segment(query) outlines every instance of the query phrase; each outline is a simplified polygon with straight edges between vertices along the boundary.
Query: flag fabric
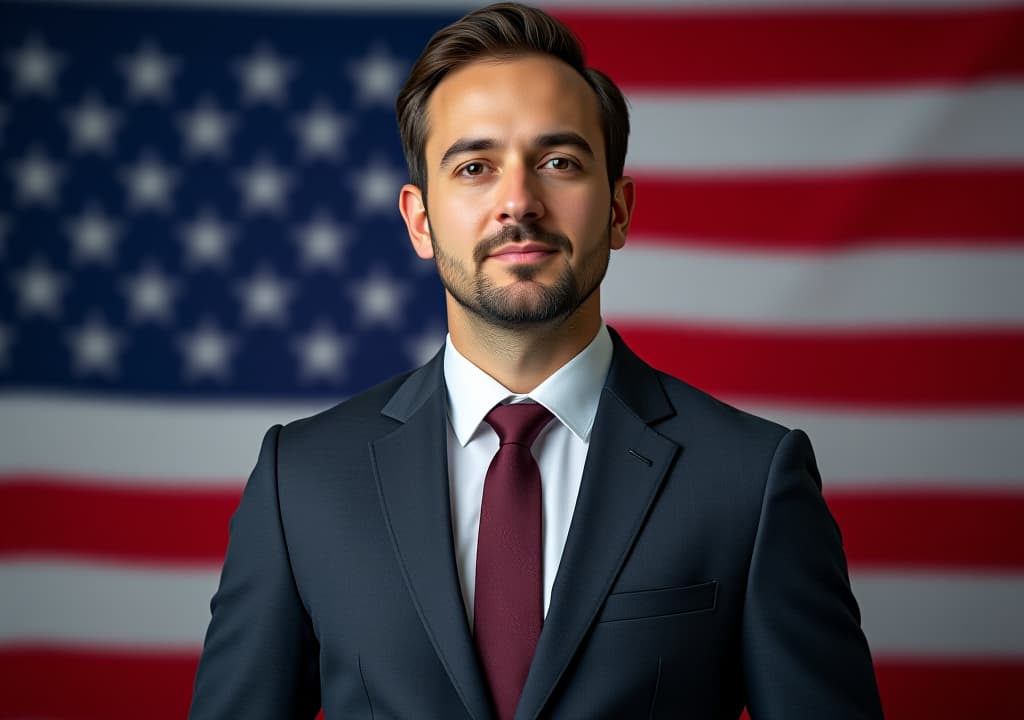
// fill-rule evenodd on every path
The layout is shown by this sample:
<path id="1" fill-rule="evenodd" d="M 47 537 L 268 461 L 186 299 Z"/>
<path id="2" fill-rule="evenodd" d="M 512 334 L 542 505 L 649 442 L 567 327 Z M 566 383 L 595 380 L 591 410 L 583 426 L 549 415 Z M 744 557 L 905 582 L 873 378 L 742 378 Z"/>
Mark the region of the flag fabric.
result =
<path id="1" fill-rule="evenodd" d="M 433 268 L 413 257 L 397 210 L 397 191 L 406 178 L 393 115 L 394 95 L 428 37 L 468 8 L 458 3 L 224 2 L 217 4 L 0 3 L 0 641 L 0 718 L 183 717 L 227 538 L 227 523 L 267 427 L 320 409 L 428 358 L 444 339 L 443 299 Z M 637 180 L 637 208 L 627 247 L 614 255 L 602 294 L 605 317 L 646 360 L 741 407 L 808 431 L 817 450 L 829 505 L 840 524 L 888 718 L 1012 718 L 1024 672 L 1024 39 L 1024 3 L 962 0 L 662 0 L 641 5 L 592 1 L 549 6 L 584 40 L 590 64 L 609 72 L 631 99 L 633 129 L 627 169 Z"/>

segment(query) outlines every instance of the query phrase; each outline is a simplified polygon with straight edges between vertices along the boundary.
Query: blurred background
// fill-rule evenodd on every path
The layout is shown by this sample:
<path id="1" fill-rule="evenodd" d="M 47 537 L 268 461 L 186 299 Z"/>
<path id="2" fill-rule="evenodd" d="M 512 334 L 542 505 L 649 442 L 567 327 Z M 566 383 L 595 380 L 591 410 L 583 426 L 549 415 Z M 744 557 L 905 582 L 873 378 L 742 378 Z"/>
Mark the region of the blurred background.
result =
<path id="1" fill-rule="evenodd" d="M 0 718 L 183 718 L 234 507 L 266 427 L 327 406 L 433 355 L 444 338 L 443 297 L 432 266 L 414 259 L 395 206 L 405 176 L 393 114 L 395 92 L 430 34 L 471 7 L 464 3 L 236 0 L 134 4 L 0 3 Z M 605 316 L 648 361 L 746 409 L 807 430 L 818 452 L 828 502 L 840 524 L 889 719 L 1014 718 L 1024 669 L 1024 3 L 974 0 L 658 0 L 646 3 L 570 2 L 547 6 L 579 33 L 593 65 L 608 72 L 630 96 L 634 121 L 628 168 L 639 184 L 631 243 L 615 257 L 604 290 Z"/>

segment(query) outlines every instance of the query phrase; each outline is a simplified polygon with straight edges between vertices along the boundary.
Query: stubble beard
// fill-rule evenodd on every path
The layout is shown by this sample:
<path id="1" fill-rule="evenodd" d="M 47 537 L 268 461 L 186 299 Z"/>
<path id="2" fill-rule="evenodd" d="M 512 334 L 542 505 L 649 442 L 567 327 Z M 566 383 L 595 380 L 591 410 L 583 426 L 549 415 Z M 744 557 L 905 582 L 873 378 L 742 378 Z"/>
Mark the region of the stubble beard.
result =
<path id="1" fill-rule="evenodd" d="M 573 252 L 571 244 L 565 236 L 545 231 L 532 224 L 508 225 L 477 244 L 473 254 L 475 269 L 472 275 L 456 258 L 443 252 L 431 228 L 431 241 L 441 283 L 458 304 L 491 326 L 509 330 L 552 323 L 571 316 L 598 288 L 606 273 L 610 251 L 606 248 L 603 254 L 600 247 L 595 248 L 593 257 L 583 264 L 578 279 L 569 262 Z M 534 281 L 542 268 L 535 264 L 516 264 L 507 269 L 519 282 L 506 287 L 499 287 L 483 273 L 482 264 L 492 251 L 510 242 L 525 240 L 543 243 L 564 254 L 564 265 L 557 279 L 549 286 Z"/>

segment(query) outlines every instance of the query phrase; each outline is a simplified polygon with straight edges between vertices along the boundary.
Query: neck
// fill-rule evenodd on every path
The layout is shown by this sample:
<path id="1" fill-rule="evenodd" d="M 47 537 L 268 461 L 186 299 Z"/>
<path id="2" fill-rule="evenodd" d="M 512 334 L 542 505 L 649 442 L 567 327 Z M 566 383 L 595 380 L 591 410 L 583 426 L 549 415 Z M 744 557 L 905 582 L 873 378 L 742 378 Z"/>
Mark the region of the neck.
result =
<path id="1" fill-rule="evenodd" d="M 447 301 L 450 334 L 452 343 L 467 359 L 514 393 L 525 394 L 531 391 L 585 348 L 595 337 L 601 323 L 599 295 L 597 291 L 572 314 L 549 323 L 513 328 L 502 328 L 487 323 L 461 306 L 449 294 Z"/>

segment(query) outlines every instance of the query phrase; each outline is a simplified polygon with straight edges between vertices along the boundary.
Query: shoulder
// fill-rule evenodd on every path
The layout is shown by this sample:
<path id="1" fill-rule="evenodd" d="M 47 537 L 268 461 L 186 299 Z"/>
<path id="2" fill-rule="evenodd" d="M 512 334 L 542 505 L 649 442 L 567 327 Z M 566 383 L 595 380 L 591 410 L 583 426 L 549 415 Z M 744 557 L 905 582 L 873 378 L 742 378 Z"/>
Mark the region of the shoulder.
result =
<path id="1" fill-rule="evenodd" d="M 638 357 L 621 339 L 617 338 L 616 352 L 606 387 L 620 402 L 646 421 L 651 429 L 680 448 L 678 467 L 691 481 L 718 490 L 728 487 L 734 505 L 741 496 L 750 499 L 752 512 L 759 505 L 769 476 L 779 454 L 786 455 L 787 448 L 800 450 L 799 454 L 813 466 L 813 454 L 805 435 L 773 421 L 740 409 L 681 379 L 655 369 Z"/>
<path id="2" fill-rule="evenodd" d="M 803 431 L 790 429 L 781 424 L 737 408 L 684 381 L 664 373 L 655 371 L 674 410 L 673 414 L 654 425 L 653 429 L 681 447 L 679 468 L 703 497 L 716 497 L 737 517 L 747 518 L 755 527 L 774 477 L 798 478 L 802 490 L 820 492 L 820 477 L 809 439 Z"/>
<path id="3" fill-rule="evenodd" d="M 745 447 L 750 443 L 771 445 L 773 449 L 790 429 L 781 424 L 736 407 L 678 378 L 659 371 L 655 371 L 676 413 L 666 425 L 709 440 L 720 439 Z"/>
<path id="4" fill-rule="evenodd" d="M 753 484 L 750 489 L 760 491 L 769 474 L 778 454 L 788 446 L 786 440 L 803 439 L 807 454 L 814 457 L 804 432 L 791 430 L 781 424 L 735 407 L 677 378 L 659 372 L 658 375 L 675 410 L 673 415 L 657 426 L 657 431 L 669 437 L 682 446 L 690 461 L 714 469 L 723 476 L 746 479 Z"/>
<path id="5" fill-rule="evenodd" d="M 399 423 L 381 412 L 389 401 L 415 371 L 411 371 L 390 378 L 341 402 L 316 414 L 289 422 L 281 429 L 278 443 L 282 453 L 292 456 L 322 457 L 326 454 L 334 455 L 347 449 L 362 452 L 368 442 L 393 430 Z"/>
<path id="6" fill-rule="evenodd" d="M 742 410 L 681 379 L 654 368 L 633 352 L 617 333 L 612 333 L 615 349 L 606 388 L 651 424 L 657 431 L 684 446 L 721 447 L 726 446 L 734 452 L 762 454 L 767 451 L 770 455 L 789 430 L 783 425 Z"/>

